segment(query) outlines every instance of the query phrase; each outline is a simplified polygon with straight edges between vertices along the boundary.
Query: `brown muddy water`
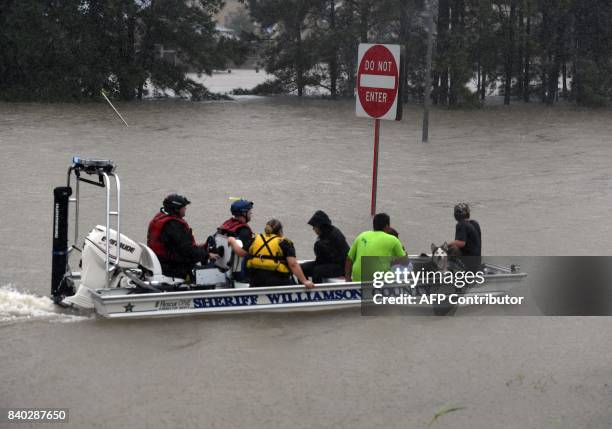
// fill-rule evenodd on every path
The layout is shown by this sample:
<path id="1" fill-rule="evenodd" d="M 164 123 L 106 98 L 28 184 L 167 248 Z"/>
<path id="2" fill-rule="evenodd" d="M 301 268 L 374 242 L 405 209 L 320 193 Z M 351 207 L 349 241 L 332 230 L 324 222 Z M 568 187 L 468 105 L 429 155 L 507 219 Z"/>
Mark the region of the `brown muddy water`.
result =
<path id="1" fill-rule="evenodd" d="M 264 428 L 307 427 L 466 428 L 606 428 L 612 424 L 611 318 L 489 317 L 362 317 L 358 310 L 301 314 L 272 314 L 133 321 L 111 321 L 57 314 L 47 300 L 34 296 L 48 294 L 50 279 L 52 188 L 63 184 L 72 155 L 112 158 L 122 179 L 122 233 L 143 242 L 147 224 L 166 193 L 177 191 L 192 199 L 186 216 L 200 241 L 228 216 L 229 197 L 243 196 L 255 201 L 253 228 L 259 231 L 271 216 L 283 220 L 286 235 L 295 242 L 299 259 L 311 257 L 314 236 L 306 221 L 315 210 L 323 208 L 350 239 L 370 225 L 369 211 L 373 129 L 371 121 L 355 118 L 353 103 L 291 98 L 247 98 L 231 102 L 191 103 L 176 101 L 156 101 L 117 105 L 131 127 L 125 128 L 106 105 L 0 104 L 0 172 L 2 212 L 0 219 L 0 319 L 0 407 L 69 407 L 70 427 L 201 428 L 260 427 Z M 420 143 L 420 111 L 409 107 L 401 123 L 382 123 L 378 209 L 387 212 L 410 254 L 428 250 L 430 243 L 453 239 L 452 207 L 456 201 L 468 201 L 483 230 L 483 251 L 490 255 L 610 255 L 612 192 L 612 112 L 529 106 L 497 107 L 474 111 L 433 111 L 429 145 Z M 103 221 L 103 194 L 96 189 L 84 191 L 83 232 Z M 461 408 L 433 420 L 436 411 L 451 405 Z"/>

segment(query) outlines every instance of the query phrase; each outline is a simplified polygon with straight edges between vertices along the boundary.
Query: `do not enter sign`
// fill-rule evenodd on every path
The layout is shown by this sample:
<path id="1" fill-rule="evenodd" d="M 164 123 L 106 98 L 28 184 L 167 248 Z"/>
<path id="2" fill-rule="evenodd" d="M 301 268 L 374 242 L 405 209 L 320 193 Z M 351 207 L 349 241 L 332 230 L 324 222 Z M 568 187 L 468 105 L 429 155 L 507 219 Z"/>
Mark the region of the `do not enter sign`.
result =
<path id="1" fill-rule="evenodd" d="M 356 112 L 357 116 L 379 119 L 399 120 L 401 115 L 401 108 L 397 107 L 402 105 L 398 100 L 400 77 L 400 45 L 360 44 L 358 54 L 357 89 L 357 95 Z"/>
<path id="2" fill-rule="evenodd" d="M 401 45 L 369 44 L 360 44 L 358 51 L 358 64 L 356 88 L 357 92 L 356 112 L 357 116 L 375 119 L 374 124 L 374 150 L 372 184 L 371 216 L 375 216 L 376 210 L 379 142 L 380 128 L 380 119 L 395 120 L 401 120 L 402 104 L 400 97 L 400 79 Z"/>

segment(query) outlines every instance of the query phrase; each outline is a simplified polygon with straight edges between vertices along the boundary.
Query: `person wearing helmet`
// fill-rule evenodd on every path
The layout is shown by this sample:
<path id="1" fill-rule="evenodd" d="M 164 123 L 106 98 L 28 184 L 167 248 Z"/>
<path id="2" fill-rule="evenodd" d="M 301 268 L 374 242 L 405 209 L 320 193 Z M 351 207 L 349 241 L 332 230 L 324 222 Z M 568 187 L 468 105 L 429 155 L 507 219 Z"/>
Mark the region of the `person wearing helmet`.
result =
<path id="1" fill-rule="evenodd" d="M 198 245 L 188 224 L 184 219 L 186 212 L 186 206 L 191 202 L 185 197 L 174 193 L 167 196 L 163 201 L 163 205 L 158 212 L 149 223 L 147 237 L 147 244 L 157 256 L 160 262 L 163 274 L 167 276 L 189 280 L 193 267 L 199 262 L 206 265 L 210 257 L 216 257 L 213 253 L 209 253 L 205 245 Z"/>
<path id="2" fill-rule="evenodd" d="M 321 283 L 324 278 L 339 277 L 344 276 L 344 268 L 345 260 L 349 250 L 349 246 L 343 233 L 336 227 L 332 223 L 328 215 L 323 210 L 317 210 L 307 223 L 312 226 L 313 230 L 317 236 L 314 247 L 315 260 L 301 264 L 301 268 L 306 276 L 312 278 L 313 282 L 317 283 Z"/>
<path id="3" fill-rule="evenodd" d="M 460 253 L 462 262 L 468 270 L 472 271 L 479 270 L 481 263 L 481 229 L 479 224 L 476 220 L 470 219 L 470 209 L 468 203 L 457 203 L 454 208 L 454 217 L 457 222 L 455 234 L 455 239 L 448 244 L 450 248 L 458 249 L 458 253 Z"/>
<path id="4" fill-rule="evenodd" d="M 248 255 L 247 251 L 253 241 L 254 233 L 249 225 L 252 215 L 252 210 L 254 206 L 254 202 L 244 199 L 240 199 L 231 203 L 230 210 L 232 217 L 225 221 L 217 230 L 219 233 L 228 237 L 228 244 L 232 249 L 233 253 L 239 257 L 244 258 Z M 248 282 L 248 278 L 245 263 L 244 261 L 240 270 L 234 273 L 234 279 L 243 282 Z M 242 241 L 242 246 L 236 241 L 238 240 Z"/>
<path id="5" fill-rule="evenodd" d="M 248 249 L 253 239 L 253 233 L 248 223 L 251 220 L 254 203 L 248 200 L 240 199 L 232 203 L 230 207 L 232 217 L 227 220 L 218 228 L 218 232 L 229 237 L 228 242 L 232 248 L 239 256 L 244 257 L 247 252 L 243 249 Z M 241 240 L 243 244 L 242 248 L 236 243 L 236 239 Z"/>

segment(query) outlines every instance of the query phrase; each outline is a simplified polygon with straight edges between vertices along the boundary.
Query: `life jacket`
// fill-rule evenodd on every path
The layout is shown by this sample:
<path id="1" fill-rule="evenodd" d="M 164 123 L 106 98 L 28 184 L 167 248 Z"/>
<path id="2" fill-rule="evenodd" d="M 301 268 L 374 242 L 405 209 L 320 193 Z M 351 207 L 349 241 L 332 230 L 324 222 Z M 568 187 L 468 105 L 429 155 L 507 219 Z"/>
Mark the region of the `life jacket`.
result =
<path id="1" fill-rule="evenodd" d="M 249 230 L 250 234 L 253 235 L 251 228 L 248 224 L 241 221 L 237 219 L 232 217 L 224 222 L 218 229 L 218 232 L 224 235 L 236 237 L 238 229 L 245 227 Z"/>
<path id="2" fill-rule="evenodd" d="M 175 259 L 175 255 L 173 251 L 167 248 L 160 238 L 164 227 L 169 221 L 177 221 L 183 225 L 185 229 L 191 236 L 193 246 L 196 246 L 195 239 L 187 222 L 180 217 L 160 211 L 160 212 L 156 214 L 149 224 L 147 238 L 147 244 L 159 258 L 170 260 Z"/>
<path id="3" fill-rule="evenodd" d="M 260 269 L 270 271 L 275 271 L 286 274 L 290 273 L 286 257 L 283 254 L 280 244 L 283 239 L 282 237 L 274 234 L 258 234 L 255 238 L 249 249 L 249 254 L 247 264 L 247 268 Z"/>
<path id="4" fill-rule="evenodd" d="M 217 228 L 217 232 L 215 235 L 215 239 L 221 241 L 217 236 L 221 236 L 226 239 L 222 242 L 227 243 L 226 238 L 229 237 L 238 237 L 238 230 L 242 228 L 247 228 L 249 232 L 249 239 L 253 237 L 253 232 L 250 226 L 242 221 L 232 217 L 224 222 L 221 226 Z M 246 259 L 238 256 L 233 252 L 229 246 L 226 246 L 230 256 L 226 263 L 227 266 L 231 267 L 232 274 L 236 280 L 247 282 L 246 263 Z M 248 243 L 242 243 L 243 246 Z"/>

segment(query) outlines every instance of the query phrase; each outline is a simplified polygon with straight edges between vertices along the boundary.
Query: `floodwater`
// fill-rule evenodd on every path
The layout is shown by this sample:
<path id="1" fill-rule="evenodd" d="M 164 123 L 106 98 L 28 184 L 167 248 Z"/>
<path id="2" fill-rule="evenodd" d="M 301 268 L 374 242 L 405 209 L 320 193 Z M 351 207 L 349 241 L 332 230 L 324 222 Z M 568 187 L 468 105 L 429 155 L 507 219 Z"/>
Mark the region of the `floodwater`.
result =
<path id="1" fill-rule="evenodd" d="M 147 224 L 166 194 L 177 190 L 192 199 L 186 216 L 200 241 L 228 216 L 229 197 L 245 197 L 255 201 L 253 228 L 260 231 L 271 216 L 281 219 L 301 258 L 311 257 L 314 235 L 306 222 L 315 209 L 324 209 L 350 239 L 369 226 L 373 121 L 355 118 L 353 103 L 310 99 L 249 97 L 229 102 L 190 103 L 171 100 L 116 105 L 131 126 L 126 129 L 107 105 L 0 104 L 1 259 L 0 282 L 0 407 L 69 407 L 70 427 L 201 428 L 260 427 L 264 428 L 307 427 L 464 428 L 605 428 L 612 424 L 611 318 L 490 317 L 362 317 L 358 310 L 301 314 L 266 314 L 131 321 L 112 321 L 59 314 L 46 298 L 50 283 L 52 189 L 65 183 L 68 164 L 74 155 L 114 159 L 122 180 L 122 233 L 144 242 Z M 383 122 L 381 132 L 378 210 L 388 212 L 408 252 L 416 254 L 453 237 L 452 207 L 456 201 L 468 201 L 483 230 L 483 251 L 489 255 L 610 255 L 612 192 L 612 111 L 580 111 L 569 107 L 501 106 L 475 111 L 433 111 L 429 144 L 420 143 L 420 112 L 408 107 L 403 122 Z M 83 189 L 81 237 L 97 223 L 104 223 L 102 189 Z M 434 419 L 435 414 L 449 405 L 460 408 Z"/>

